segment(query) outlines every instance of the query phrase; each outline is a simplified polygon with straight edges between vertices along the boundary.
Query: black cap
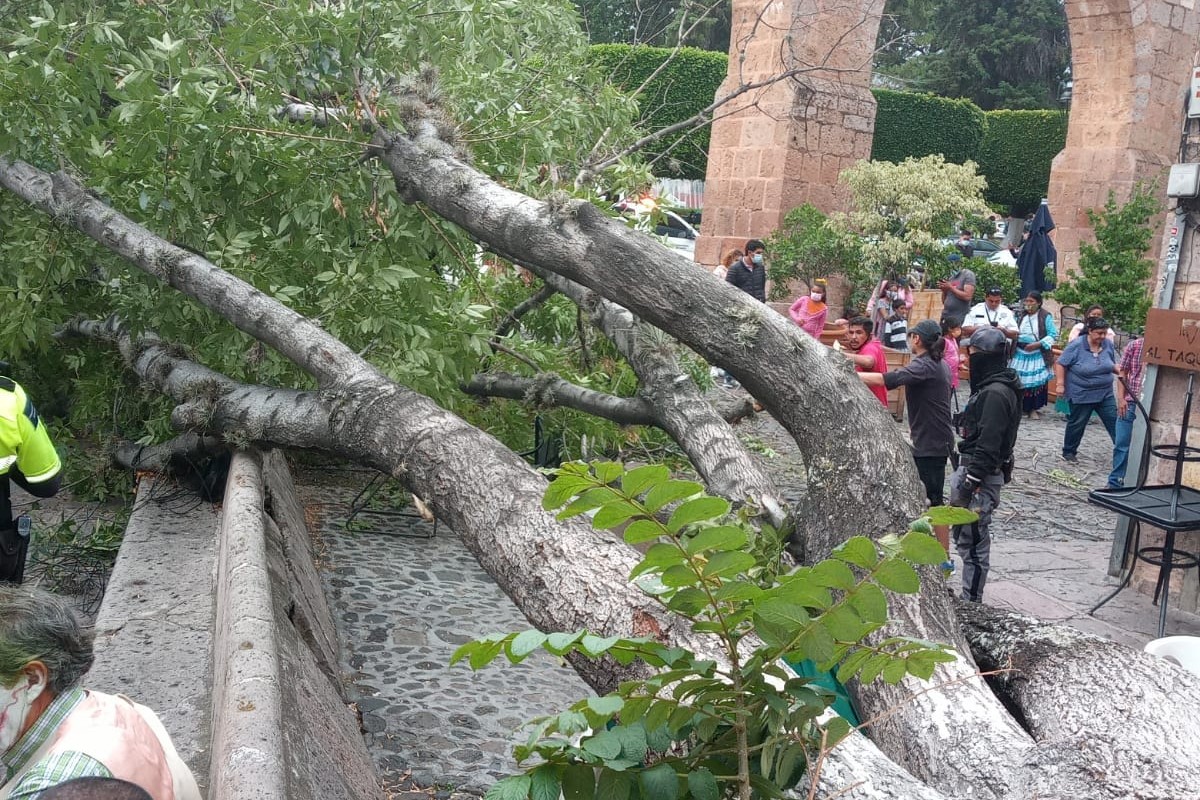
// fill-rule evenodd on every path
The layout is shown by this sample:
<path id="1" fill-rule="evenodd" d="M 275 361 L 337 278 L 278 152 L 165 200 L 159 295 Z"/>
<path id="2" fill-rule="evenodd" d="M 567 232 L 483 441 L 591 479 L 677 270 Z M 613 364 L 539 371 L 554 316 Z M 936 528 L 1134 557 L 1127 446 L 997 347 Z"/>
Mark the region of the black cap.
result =
<path id="1" fill-rule="evenodd" d="M 1090 317 L 1085 320 L 1085 328 L 1089 331 L 1093 330 L 1106 329 L 1110 327 L 1109 323 L 1102 317 Z"/>
<path id="2" fill-rule="evenodd" d="M 984 353 L 1004 353 L 1007 348 L 1007 338 L 1000 329 L 993 327 L 987 327 L 976 330 L 967 342 L 973 351 Z"/>
<path id="3" fill-rule="evenodd" d="M 909 329 L 909 333 L 919 335 L 923 342 L 931 342 L 941 335 L 941 326 L 933 320 L 927 319 L 919 322 Z"/>

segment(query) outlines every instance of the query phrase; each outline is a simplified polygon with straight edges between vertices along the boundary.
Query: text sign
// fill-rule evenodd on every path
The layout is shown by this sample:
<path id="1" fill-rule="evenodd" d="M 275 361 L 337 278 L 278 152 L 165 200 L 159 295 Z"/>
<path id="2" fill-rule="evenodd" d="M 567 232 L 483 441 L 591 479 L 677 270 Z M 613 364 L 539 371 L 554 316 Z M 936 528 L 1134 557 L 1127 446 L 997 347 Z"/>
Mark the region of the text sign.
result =
<path id="1" fill-rule="evenodd" d="M 1143 354 L 1146 363 L 1192 370 L 1200 369 L 1200 312 L 1159 309 L 1150 309 L 1147 316 Z"/>

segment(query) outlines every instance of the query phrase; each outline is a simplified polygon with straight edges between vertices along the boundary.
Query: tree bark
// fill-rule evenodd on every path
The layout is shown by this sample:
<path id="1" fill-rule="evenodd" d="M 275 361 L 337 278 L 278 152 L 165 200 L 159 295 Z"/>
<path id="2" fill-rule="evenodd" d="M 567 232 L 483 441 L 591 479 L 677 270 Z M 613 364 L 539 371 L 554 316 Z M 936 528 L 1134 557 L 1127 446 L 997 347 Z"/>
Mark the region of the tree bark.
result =
<path id="1" fill-rule="evenodd" d="M 1078 630 L 973 603 L 960 603 L 957 612 L 977 662 L 985 671 L 1001 671 L 988 679 L 1037 741 L 1036 755 L 1041 783 L 1029 789 L 1051 797 L 1064 775 L 1072 774 L 1080 784 L 1090 784 L 1089 797 L 1200 798 L 1200 716 L 1200 677 L 1166 660 Z"/>
<path id="2" fill-rule="evenodd" d="M 461 387 L 465 393 L 477 396 L 492 396 L 527 402 L 537 407 L 568 407 L 624 425 L 656 425 L 655 415 L 649 403 L 641 398 L 623 398 L 578 386 L 552 373 L 544 373 L 534 377 L 526 377 L 503 373 L 482 373 L 474 376 Z"/>
<path id="3" fill-rule="evenodd" d="M 142 470 L 156 472 L 166 472 L 170 470 L 174 461 L 181 459 L 186 462 L 194 461 L 227 452 L 229 448 L 218 438 L 202 435 L 189 431 L 172 440 L 156 445 L 139 445 L 133 442 L 123 442 L 113 450 L 113 461 L 118 465 L 131 470 Z"/>

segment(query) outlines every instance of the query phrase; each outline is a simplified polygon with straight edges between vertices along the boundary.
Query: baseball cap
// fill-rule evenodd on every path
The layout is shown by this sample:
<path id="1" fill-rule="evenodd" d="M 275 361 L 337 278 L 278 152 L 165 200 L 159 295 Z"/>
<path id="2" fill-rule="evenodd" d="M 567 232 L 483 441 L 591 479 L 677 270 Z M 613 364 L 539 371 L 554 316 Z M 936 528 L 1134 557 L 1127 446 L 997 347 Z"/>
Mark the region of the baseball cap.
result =
<path id="1" fill-rule="evenodd" d="M 1085 327 L 1087 331 L 1102 329 L 1106 329 L 1110 327 L 1108 322 L 1103 317 L 1090 317 L 1085 320 Z"/>
<path id="2" fill-rule="evenodd" d="M 987 289 L 986 294 L 987 296 L 1002 295 L 1003 293 L 1002 287 L 994 286 Z"/>
<path id="3" fill-rule="evenodd" d="M 948 257 L 949 262 L 956 262 L 961 261 L 962 257 L 960 253 L 951 253 Z"/>
<path id="4" fill-rule="evenodd" d="M 968 341 L 968 345 L 975 351 L 982 353 L 1005 353 L 1007 348 L 1007 338 L 1001 330 L 993 327 L 979 328 L 973 333 Z"/>
<path id="5" fill-rule="evenodd" d="M 919 322 L 909 329 L 909 333 L 919 335 L 923 341 L 932 341 L 941 335 L 941 328 L 938 323 L 930 319 L 926 319 Z"/>

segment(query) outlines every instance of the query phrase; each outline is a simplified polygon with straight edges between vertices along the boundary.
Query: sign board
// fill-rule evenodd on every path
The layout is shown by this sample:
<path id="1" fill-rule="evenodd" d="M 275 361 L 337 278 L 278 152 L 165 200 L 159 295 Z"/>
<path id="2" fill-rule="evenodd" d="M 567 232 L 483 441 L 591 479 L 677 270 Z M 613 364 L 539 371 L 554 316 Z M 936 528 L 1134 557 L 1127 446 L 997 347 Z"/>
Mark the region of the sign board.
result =
<path id="1" fill-rule="evenodd" d="M 1148 312 L 1143 350 L 1145 363 L 1188 370 L 1200 370 L 1200 312 L 1159 309 L 1152 309 Z"/>

